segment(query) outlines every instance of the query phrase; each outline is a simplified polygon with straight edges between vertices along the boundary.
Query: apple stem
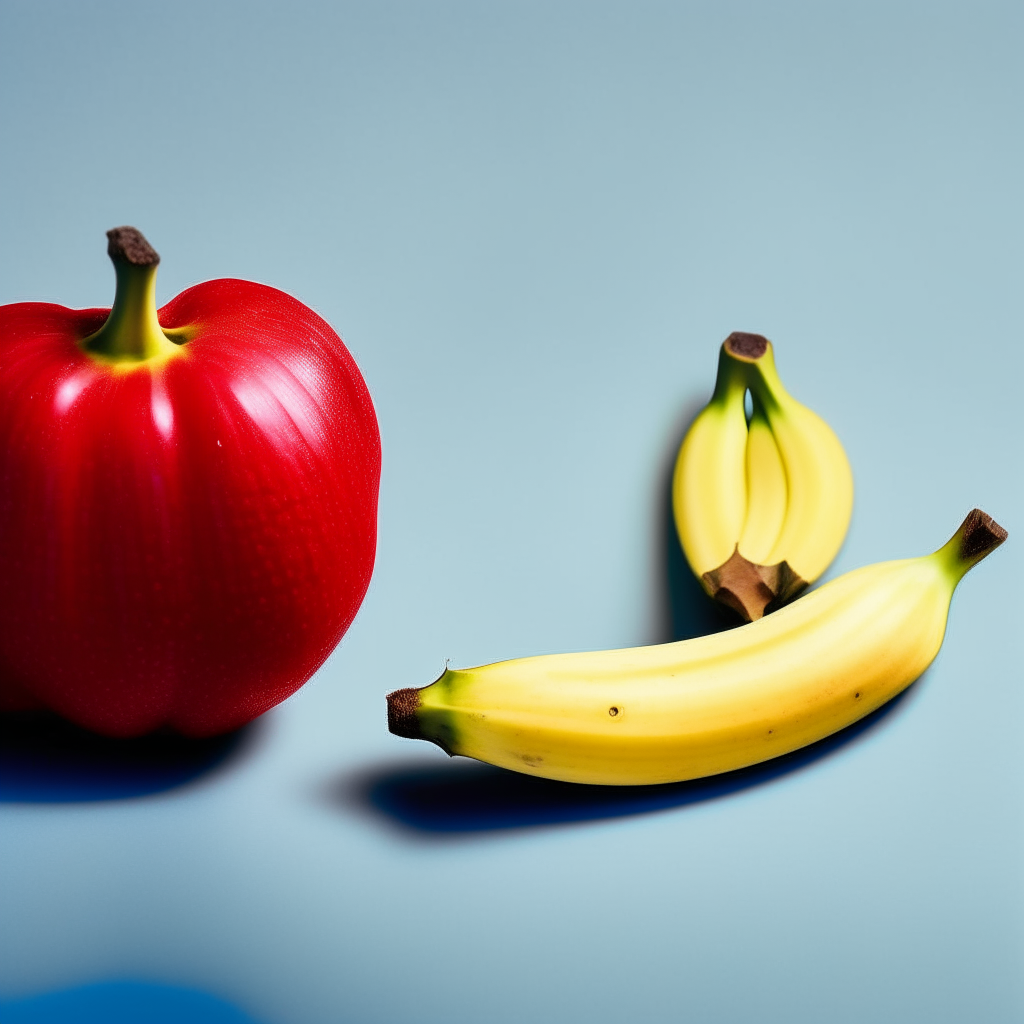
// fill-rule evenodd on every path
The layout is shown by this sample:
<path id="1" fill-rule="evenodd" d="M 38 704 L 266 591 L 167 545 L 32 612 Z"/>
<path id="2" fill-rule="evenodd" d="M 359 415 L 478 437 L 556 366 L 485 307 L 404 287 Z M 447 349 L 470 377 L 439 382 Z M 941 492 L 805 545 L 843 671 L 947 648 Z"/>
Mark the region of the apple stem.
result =
<path id="1" fill-rule="evenodd" d="M 157 314 L 155 284 L 159 256 L 137 229 L 125 226 L 108 231 L 108 253 L 114 265 L 116 276 L 116 289 L 114 303 L 107 320 L 99 330 L 82 341 L 82 347 L 99 360 L 112 363 L 141 362 L 160 356 L 166 356 L 178 351 L 178 343 L 160 326 Z"/>

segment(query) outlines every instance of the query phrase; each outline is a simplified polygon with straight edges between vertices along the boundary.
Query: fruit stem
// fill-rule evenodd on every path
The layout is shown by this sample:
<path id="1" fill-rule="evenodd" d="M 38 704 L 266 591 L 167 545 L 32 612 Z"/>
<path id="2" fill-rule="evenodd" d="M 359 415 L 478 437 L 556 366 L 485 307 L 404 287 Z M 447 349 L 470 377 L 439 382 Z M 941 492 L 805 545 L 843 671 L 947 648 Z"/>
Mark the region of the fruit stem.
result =
<path id="1" fill-rule="evenodd" d="M 415 688 L 405 688 L 387 694 L 388 720 L 389 731 L 396 736 L 415 739 L 423 738 L 417 713 L 420 706 L 420 690 Z"/>
<path id="2" fill-rule="evenodd" d="M 934 557 L 942 563 L 957 582 L 975 565 L 1006 540 L 1008 532 L 985 513 L 978 509 L 973 509 L 967 516 L 957 531 L 947 543 L 935 553 Z"/>
<path id="3" fill-rule="evenodd" d="M 730 355 L 737 359 L 751 362 L 755 362 L 764 356 L 765 352 L 770 348 L 770 342 L 762 335 L 745 332 L 732 332 L 723 344 Z"/>
<path id="4" fill-rule="evenodd" d="M 387 695 L 389 731 L 394 735 L 433 742 L 446 753 L 453 757 L 456 734 L 452 726 L 448 709 L 445 705 L 449 688 L 448 681 L 453 674 L 446 669 L 438 680 L 426 687 L 401 689 Z"/>
<path id="5" fill-rule="evenodd" d="M 738 547 L 726 562 L 701 576 L 701 582 L 705 590 L 715 601 L 733 610 L 746 622 L 754 621 L 786 604 L 809 586 L 785 561 L 772 565 L 763 565 L 751 562 L 740 554 Z"/>
<path id="6" fill-rule="evenodd" d="M 775 365 L 772 343 L 762 335 L 739 332 L 733 332 L 723 343 L 720 358 L 742 372 L 746 387 L 750 389 L 751 396 L 760 400 L 761 404 L 773 412 L 777 412 L 780 401 L 787 397 L 787 393 L 778 375 Z"/>
<path id="7" fill-rule="evenodd" d="M 728 404 L 730 400 L 736 399 L 737 393 L 744 394 L 748 388 L 746 366 L 731 357 L 724 343 L 720 353 L 714 392 L 710 402 L 723 406 Z"/>
<path id="8" fill-rule="evenodd" d="M 82 347 L 96 359 L 109 363 L 136 363 L 177 353 L 179 348 L 172 336 L 161 328 L 157 314 L 155 283 L 159 256 L 137 229 L 125 226 L 108 231 L 108 253 L 114 265 L 116 276 L 116 289 L 114 303 L 108 318 L 99 330 L 82 341 Z"/>

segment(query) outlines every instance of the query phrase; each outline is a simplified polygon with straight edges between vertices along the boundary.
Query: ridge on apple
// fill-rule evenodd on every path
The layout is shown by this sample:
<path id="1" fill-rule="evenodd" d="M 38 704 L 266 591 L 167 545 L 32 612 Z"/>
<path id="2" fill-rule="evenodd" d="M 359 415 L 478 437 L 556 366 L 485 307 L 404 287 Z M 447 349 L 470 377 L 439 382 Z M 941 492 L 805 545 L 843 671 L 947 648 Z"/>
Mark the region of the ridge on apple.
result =
<path id="1" fill-rule="evenodd" d="M 0 307 L 0 709 L 47 708 L 82 726 L 112 736 L 136 736 L 163 727 L 191 736 L 209 736 L 238 727 L 286 698 L 308 680 L 340 641 L 365 597 L 375 560 L 381 442 L 372 401 L 355 361 L 331 326 L 298 300 L 270 286 L 229 278 L 192 286 L 157 310 L 154 285 L 159 257 L 137 229 L 122 226 L 107 233 L 117 281 L 113 308 L 76 310 L 42 302 Z"/>

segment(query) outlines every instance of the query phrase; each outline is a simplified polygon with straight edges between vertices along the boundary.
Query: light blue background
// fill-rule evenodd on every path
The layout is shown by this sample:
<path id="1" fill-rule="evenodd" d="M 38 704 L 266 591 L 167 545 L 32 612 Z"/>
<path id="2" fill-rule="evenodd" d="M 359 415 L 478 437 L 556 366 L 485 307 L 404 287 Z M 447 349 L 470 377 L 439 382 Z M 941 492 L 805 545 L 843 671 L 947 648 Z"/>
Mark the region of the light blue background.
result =
<path id="1" fill-rule="evenodd" d="M 40 299 L 76 306 L 109 305 L 113 287 L 103 231 L 134 223 L 161 253 L 160 300 L 206 277 L 239 276 L 277 285 L 314 307 L 341 332 L 368 380 L 380 419 L 384 456 L 377 572 L 357 621 L 325 668 L 221 763 L 189 784 L 117 801 L 9 802 L 0 821 L 0 991 L 9 999 L 123 977 L 207 991 L 269 1024 L 461 1022 L 1007 1022 L 1024 1020 L 1024 860 L 1021 373 L 1023 7 L 1016 3 L 368 4 L 4 3 L 0 15 L 0 302 Z M 787 387 L 831 423 L 850 454 L 857 488 L 852 530 L 832 572 L 937 548 L 976 504 L 1010 529 L 1011 541 L 963 581 L 937 663 L 894 709 L 857 735 L 782 772 L 753 774 L 732 788 L 676 789 L 660 801 L 548 809 L 543 800 L 493 827 L 408 818 L 379 796 L 417 772 L 442 795 L 472 768 L 385 732 L 384 692 L 431 681 L 442 668 L 536 653 L 648 643 L 710 628 L 711 618 L 672 581 L 666 478 L 682 429 L 711 391 L 718 344 L 732 329 L 767 333 Z M 471 777 L 499 791 L 505 780 L 484 772 Z"/>

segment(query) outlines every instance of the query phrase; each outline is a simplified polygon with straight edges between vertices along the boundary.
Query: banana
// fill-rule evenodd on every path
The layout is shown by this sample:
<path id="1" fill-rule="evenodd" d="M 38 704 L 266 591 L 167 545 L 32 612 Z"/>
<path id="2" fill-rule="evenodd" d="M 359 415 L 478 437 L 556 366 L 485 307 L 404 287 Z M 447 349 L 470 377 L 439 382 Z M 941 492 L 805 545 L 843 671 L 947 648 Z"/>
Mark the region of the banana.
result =
<path id="1" fill-rule="evenodd" d="M 849 461 L 836 435 L 822 419 L 787 393 L 778 377 L 770 343 L 766 342 L 765 354 L 751 363 L 751 391 L 764 403 L 765 413 L 784 466 L 787 488 L 787 508 L 782 528 L 766 561 L 770 564 L 786 561 L 794 572 L 809 583 L 817 579 L 833 560 L 844 540 L 852 513 L 853 485 Z"/>
<path id="2" fill-rule="evenodd" d="M 682 545 L 687 558 L 698 577 L 728 560 L 734 552 L 747 515 L 746 453 L 748 444 L 748 431 L 744 406 L 747 383 L 746 367 L 731 357 L 726 341 L 720 352 L 715 391 L 710 401 L 693 422 L 682 443 L 674 471 L 673 498 L 676 523 Z"/>
<path id="3" fill-rule="evenodd" d="M 445 750 L 531 775 L 580 783 L 623 785 L 666 783 L 717 774 L 765 761 L 815 742 L 855 722 L 897 695 L 923 672 L 940 650 L 952 593 L 966 571 L 1006 539 L 1006 530 L 975 508 L 949 542 L 930 556 L 871 565 L 844 575 L 770 616 L 728 631 L 669 644 L 622 650 L 532 657 L 463 670 L 446 670 L 436 682 L 422 689 L 402 689 L 387 695 L 389 728 L 396 735 L 433 741 Z"/>
<path id="4" fill-rule="evenodd" d="M 673 477 L 673 507 L 680 540 L 692 570 L 710 595 L 750 622 L 789 601 L 820 576 L 838 552 L 849 526 L 853 497 L 852 474 L 843 447 L 823 419 L 789 395 L 778 377 L 771 343 L 761 335 L 734 333 L 722 344 L 715 393 L 683 439 Z M 748 426 L 744 410 L 745 393 L 750 390 L 754 410 Z"/>
<path id="5" fill-rule="evenodd" d="M 788 497 L 785 467 L 762 401 L 758 394 L 752 392 L 752 415 L 749 422 L 745 459 L 746 465 L 747 499 L 743 529 L 739 536 L 738 548 L 749 561 L 755 564 L 767 564 L 785 521 Z"/>

